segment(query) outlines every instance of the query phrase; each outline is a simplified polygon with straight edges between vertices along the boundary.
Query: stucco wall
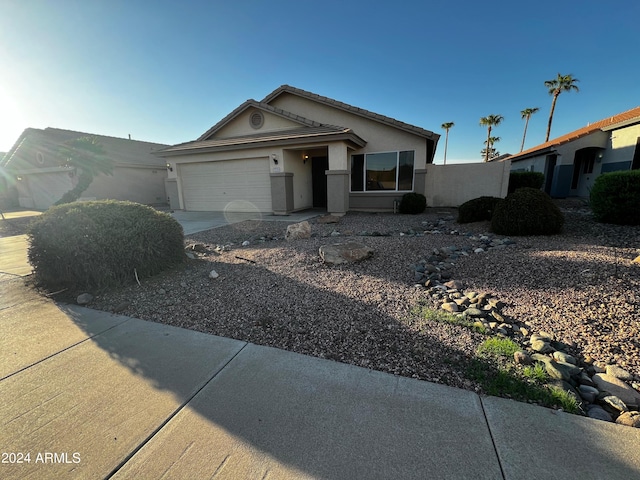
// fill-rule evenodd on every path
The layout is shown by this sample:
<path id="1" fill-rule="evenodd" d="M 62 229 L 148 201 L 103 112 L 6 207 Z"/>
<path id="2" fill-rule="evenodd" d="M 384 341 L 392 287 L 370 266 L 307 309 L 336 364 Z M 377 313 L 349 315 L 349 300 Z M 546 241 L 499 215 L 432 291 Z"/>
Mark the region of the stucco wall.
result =
<path id="1" fill-rule="evenodd" d="M 225 138 L 246 135 L 250 135 L 254 134 L 293 128 L 299 128 L 303 126 L 293 121 L 265 111 L 252 108 L 248 109 L 219 130 L 215 135 L 215 138 Z M 261 112 L 264 118 L 264 122 L 261 128 L 255 129 L 250 125 L 249 121 L 252 114 L 257 111 Z"/>
<path id="2" fill-rule="evenodd" d="M 603 163 L 632 162 L 635 151 L 636 145 L 640 136 L 640 124 L 638 124 L 608 132 L 609 136 L 608 145 L 603 159 Z"/>
<path id="3" fill-rule="evenodd" d="M 315 102 L 298 96 L 285 93 L 273 100 L 270 105 L 302 116 L 306 118 L 327 124 L 351 128 L 357 135 L 367 141 L 367 145 L 361 150 L 350 152 L 351 154 L 362 153 L 372 153 L 403 150 L 415 150 L 415 169 L 423 169 L 426 164 L 426 139 L 418 136 L 342 110 Z"/>
<path id="4" fill-rule="evenodd" d="M 112 176 L 100 175 L 96 177 L 89 187 L 81 196 L 85 198 L 126 200 L 144 204 L 160 204 L 167 203 L 167 199 L 164 181 L 167 176 L 165 168 L 149 168 L 115 167 Z"/>
<path id="5" fill-rule="evenodd" d="M 313 207 L 312 186 L 312 172 L 310 159 L 305 162 L 302 157 L 302 151 L 298 150 L 292 151 L 287 149 L 284 153 L 284 160 L 287 172 L 293 173 L 293 208 L 296 210 L 307 208 Z"/>
<path id="6" fill-rule="evenodd" d="M 511 167 L 510 160 L 500 162 L 444 165 L 427 165 L 427 171 L 425 185 L 425 195 L 427 199 L 427 205 L 431 207 L 456 207 L 469 200 L 482 196 L 490 196 L 504 198 L 507 194 L 509 174 Z"/>

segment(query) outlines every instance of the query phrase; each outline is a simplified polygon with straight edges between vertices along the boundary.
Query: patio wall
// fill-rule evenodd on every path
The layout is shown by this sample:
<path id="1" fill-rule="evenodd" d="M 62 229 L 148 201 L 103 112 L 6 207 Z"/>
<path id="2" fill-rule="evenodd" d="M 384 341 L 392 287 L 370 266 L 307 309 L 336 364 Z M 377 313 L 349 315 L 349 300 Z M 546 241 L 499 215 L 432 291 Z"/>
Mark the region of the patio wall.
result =
<path id="1" fill-rule="evenodd" d="M 490 196 L 504 198 L 507 194 L 511 162 L 507 160 L 498 162 L 442 165 L 428 164 L 425 182 L 425 192 L 428 207 L 457 207 L 469 200 L 482 196 Z"/>

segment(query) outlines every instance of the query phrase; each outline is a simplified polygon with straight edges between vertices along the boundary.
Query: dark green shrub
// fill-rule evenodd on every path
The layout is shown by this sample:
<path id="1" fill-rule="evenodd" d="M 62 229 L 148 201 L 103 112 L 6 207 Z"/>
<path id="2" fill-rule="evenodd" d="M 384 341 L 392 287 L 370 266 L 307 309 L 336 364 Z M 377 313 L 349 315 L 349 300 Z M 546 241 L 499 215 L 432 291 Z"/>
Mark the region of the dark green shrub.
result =
<path id="1" fill-rule="evenodd" d="M 597 220 L 601 222 L 625 225 L 640 225 L 640 170 L 608 172 L 597 177 L 590 193 L 590 202 L 591 208 Z"/>
<path id="2" fill-rule="evenodd" d="M 458 216 L 457 223 L 466 223 L 491 220 L 496 204 L 502 199 L 495 197 L 483 196 L 468 201 L 462 204 L 458 210 Z"/>
<path id="3" fill-rule="evenodd" d="M 559 233 L 564 223 L 564 217 L 562 213 L 547 194 L 537 189 L 523 187 L 510 194 L 496 205 L 492 219 L 492 231 L 501 235 L 547 235 Z"/>
<path id="4" fill-rule="evenodd" d="M 169 215 L 140 204 L 117 201 L 93 201 L 66 204 L 53 207 L 41 215 L 30 227 L 28 258 L 34 269 L 36 278 L 43 286 L 55 288 L 62 286 L 84 288 L 99 288 L 132 282 L 137 274 L 138 278 L 150 277 L 185 260 L 183 232 L 181 225 Z"/>
<path id="5" fill-rule="evenodd" d="M 508 193 L 512 193 L 519 188 L 528 188 L 541 189 L 544 182 L 544 175 L 539 172 L 511 172 L 509 178 Z"/>
<path id="6" fill-rule="evenodd" d="M 425 196 L 421 194 L 417 193 L 406 193 L 402 198 L 400 203 L 399 208 L 400 213 L 407 214 L 418 214 L 424 212 L 427 204 Z"/>

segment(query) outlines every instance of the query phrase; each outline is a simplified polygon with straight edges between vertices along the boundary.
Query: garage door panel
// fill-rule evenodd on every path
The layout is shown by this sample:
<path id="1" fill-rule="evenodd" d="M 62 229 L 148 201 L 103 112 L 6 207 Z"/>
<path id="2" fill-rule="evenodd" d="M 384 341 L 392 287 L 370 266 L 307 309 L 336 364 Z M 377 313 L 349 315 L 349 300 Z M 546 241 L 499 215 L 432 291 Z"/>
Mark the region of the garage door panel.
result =
<path id="1" fill-rule="evenodd" d="M 268 158 L 233 160 L 181 165 L 179 172 L 181 178 L 183 195 L 186 210 L 203 211 L 255 211 L 270 212 L 272 209 Z"/>

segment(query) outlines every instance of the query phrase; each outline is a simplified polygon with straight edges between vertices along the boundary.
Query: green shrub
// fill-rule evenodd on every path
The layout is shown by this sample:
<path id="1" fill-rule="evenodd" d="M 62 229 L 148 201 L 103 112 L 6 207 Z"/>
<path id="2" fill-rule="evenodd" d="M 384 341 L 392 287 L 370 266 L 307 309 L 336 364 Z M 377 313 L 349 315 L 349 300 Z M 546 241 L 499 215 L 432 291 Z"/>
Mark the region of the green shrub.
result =
<path id="1" fill-rule="evenodd" d="M 510 194 L 502 201 L 497 204 L 492 219 L 491 227 L 494 233 L 502 235 L 547 235 L 559 233 L 564 223 L 564 217 L 562 213 L 547 194 L 537 189 L 523 187 Z"/>
<path id="2" fill-rule="evenodd" d="M 502 199 L 495 197 L 483 196 L 468 201 L 462 204 L 458 210 L 458 216 L 457 223 L 466 223 L 490 220 L 496 205 Z"/>
<path id="3" fill-rule="evenodd" d="M 640 170 L 605 173 L 596 178 L 590 193 L 590 202 L 591 208 L 597 220 L 601 222 L 625 225 L 640 225 Z"/>
<path id="4" fill-rule="evenodd" d="M 50 288 L 66 287 L 89 288 L 99 288 L 132 282 L 137 274 L 138 278 L 149 277 L 185 260 L 183 232 L 181 225 L 169 215 L 140 204 L 116 201 L 93 201 L 65 204 L 51 208 L 34 221 L 28 232 L 30 245 L 28 252 L 29 261 L 34 269 L 36 279 L 43 285 Z"/>
<path id="5" fill-rule="evenodd" d="M 399 208 L 400 213 L 407 214 L 418 214 L 424 212 L 427 204 L 425 196 L 421 194 L 417 193 L 408 193 L 402 196 Z"/>
<path id="6" fill-rule="evenodd" d="M 521 188 L 528 188 L 541 189 L 544 182 L 544 175 L 539 172 L 511 172 L 509 178 L 508 193 L 512 193 Z"/>

